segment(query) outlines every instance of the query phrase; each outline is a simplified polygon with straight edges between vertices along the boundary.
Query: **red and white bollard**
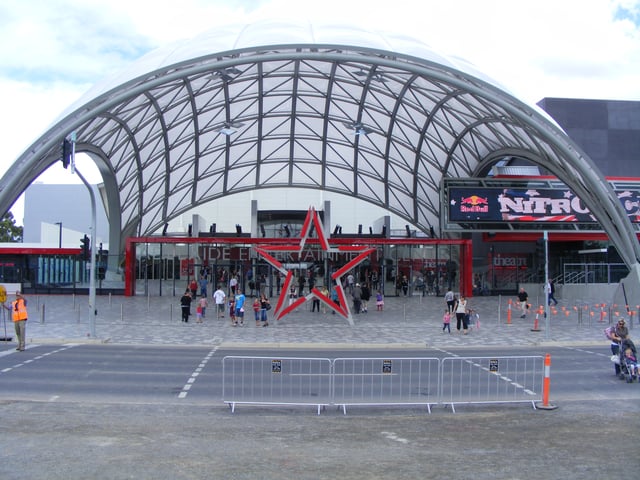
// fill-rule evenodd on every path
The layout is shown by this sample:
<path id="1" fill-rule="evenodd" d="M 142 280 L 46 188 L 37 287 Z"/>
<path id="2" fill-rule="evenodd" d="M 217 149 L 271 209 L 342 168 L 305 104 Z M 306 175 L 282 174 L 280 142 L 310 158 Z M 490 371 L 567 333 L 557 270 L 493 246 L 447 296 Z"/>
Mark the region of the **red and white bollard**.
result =
<path id="1" fill-rule="evenodd" d="M 539 307 L 536 311 L 536 315 L 534 321 L 534 325 L 531 331 L 539 332 L 540 331 L 539 324 L 539 316 L 543 313 L 544 309 L 543 306 L 539 306 Z"/>
<path id="2" fill-rule="evenodd" d="M 544 362 L 544 376 L 543 383 L 542 404 L 537 404 L 536 407 L 538 409 L 548 410 L 552 410 L 558 407 L 549 403 L 550 379 L 550 375 L 551 359 L 550 354 L 546 354 Z"/>

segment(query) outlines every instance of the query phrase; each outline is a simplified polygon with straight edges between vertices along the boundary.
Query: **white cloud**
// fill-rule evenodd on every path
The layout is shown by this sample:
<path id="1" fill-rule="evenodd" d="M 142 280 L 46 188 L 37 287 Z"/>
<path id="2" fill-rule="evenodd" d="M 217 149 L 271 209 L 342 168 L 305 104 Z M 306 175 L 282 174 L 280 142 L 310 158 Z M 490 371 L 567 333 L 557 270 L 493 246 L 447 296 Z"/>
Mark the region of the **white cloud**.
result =
<path id="1" fill-rule="evenodd" d="M 354 22 L 375 29 L 401 32 L 420 39 L 445 54 L 452 54 L 465 58 L 529 103 L 534 103 L 544 97 L 573 97 L 640 100 L 640 0 L 540 0 L 533 2 L 506 0 L 399 0 L 391 4 L 386 0 L 326 0 L 322 2 L 299 0 L 246 0 L 235 2 L 208 0 L 137 0 L 114 0 L 107 2 L 91 0 L 5 0 L 0 5 L 0 89 L 3 106 L 0 130 L 10 141 L 0 158 L 0 174 L 49 126 L 60 113 L 92 85 L 152 49 L 179 39 L 188 38 L 222 23 L 250 22 L 260 17 L 292 17 L 324 21 Z"/>

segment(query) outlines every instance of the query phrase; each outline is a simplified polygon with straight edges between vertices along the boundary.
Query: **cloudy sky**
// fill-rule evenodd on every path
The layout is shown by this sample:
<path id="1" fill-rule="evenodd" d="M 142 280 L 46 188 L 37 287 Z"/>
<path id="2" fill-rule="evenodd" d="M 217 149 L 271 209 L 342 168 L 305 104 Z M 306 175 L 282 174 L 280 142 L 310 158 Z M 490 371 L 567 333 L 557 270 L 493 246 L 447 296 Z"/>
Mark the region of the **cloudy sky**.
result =
<path id="1" fill-rule="evenodd" d="M 3 114 L 0 118 L 3 151 L 0 157 L 0 174 L 4 173 L 21 153 L 75 100 L 98 81 L 124 68 L 149 51 L 177 40 L 190 37 L 223 23 L 250 22 L 259 18 L 337 19 L 343 22 L 353 22 L 375 30 L 402 32 L 417 38 L 443 53 L 464 57 L 530 104 L 546 97 L 640 100 L 640 0 L 439 0 L 366 0 L 325 0 L 321 2 L 302 0 L 127 0 L 2 0 L 0 8 L 0 93 Z M 47 183 L 76 183 L 80 181 L 57 165 L 41 178 Z M 99 182 L 89 166 L 78 163 L 90 181 Z M 21 224 L 21 208 L 17 205 L 12 210 Z"/>

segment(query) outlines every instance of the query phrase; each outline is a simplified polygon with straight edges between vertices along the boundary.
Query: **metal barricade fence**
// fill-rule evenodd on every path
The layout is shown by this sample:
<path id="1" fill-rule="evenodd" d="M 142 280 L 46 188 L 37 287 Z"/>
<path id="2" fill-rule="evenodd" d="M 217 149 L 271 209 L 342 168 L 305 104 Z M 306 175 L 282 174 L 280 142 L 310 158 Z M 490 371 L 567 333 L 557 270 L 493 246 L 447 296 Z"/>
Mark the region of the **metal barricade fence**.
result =
<path id="1" fill-rule="evenodd" d="M 542 400 L 544 376 L 544 358 L 540 356 L 446 357 L 442 359 L 426 357 L 388 358 L 338 358 L 333 361 L 327 358 L 227 356 L 223 357 L 223 402 L 228 404 L 234 413 L 236 404 L 285 405 L 315 405 L 319 415 L 322 406 L 333 405 L 341 406 L 345 415 L 347 405 L 425 405 L 431 414 L 431 405 L 450 405 L 454 413 L 456 404 L 531 402 L 533 408 Z"/>
<path id="2" fill-rule="evenodd" d="M 325 358 L 271 357 L 227 356 L 223 358 L 223 402 L 229 404 L 233 412 L 237 403 L 249 404 L 308 405 L 317 405 L 319 415 L 322 406 L 331 404 L 332 396 L 332 361 Z"/>
<path id="3" fill-rule="evenodd" d="M 535 403 L 541 401 L 542 397 L 544 370 L 544 360 L 542 356 L 496 356 L 494 357 L 448 357 L 443 359 L 441 363 L 440 386 L 440 403 L 451 406 L 455 413 L 455 404 L 488 403 L 531 402 L 535 410 Z"/>
<path id="4" fill-rule="evenodd" d="M 333 404 L 342 406 L 345 415 L 347 405 L 426 405 L 429 412 L 431 412 L 430 405 L 438 403 L 438 395 L 440 360 L 436 358 L 336 358 L 333 363 Z"/>

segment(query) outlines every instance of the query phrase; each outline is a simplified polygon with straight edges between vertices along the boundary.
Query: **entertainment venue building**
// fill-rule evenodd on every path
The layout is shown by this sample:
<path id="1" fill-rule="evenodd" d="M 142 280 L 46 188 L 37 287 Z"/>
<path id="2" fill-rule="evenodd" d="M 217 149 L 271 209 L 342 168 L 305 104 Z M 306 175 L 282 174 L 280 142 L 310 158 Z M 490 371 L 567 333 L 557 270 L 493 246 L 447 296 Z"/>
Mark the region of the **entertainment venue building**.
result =
<path id="1" fill-rule="evenodd" d="M 280 273 L 256 253 L 261 246 L 289 243 L 301 232 L 310 207 L 319 214 L 324 235 L 332 245 L 368 245 L 375 251 L 354 272 L 356 278 L 372 283 L 375 277 L 387 295 L 403 294 L 403 281 L 436 294 L 449 287 L 467 295 L 515 289 L 519 283 L 545 280 L 545 251 L 550 249 L 548 273 L 555 278 L 590 278 L 590 271 L 567 271 L 564 257 L 607 253 L 606 281 L 612 281 L 611 263 L 621 264 L 612 276 L 623 281 L 628 296 L 640 296 L 638 225 L 632 203 L 638 204 L 637 179 L 618 176 L 637 160 L 637 140 L 615 138 L 620 130 L 638 131 L 638 102 L 573 101 L 546 99 L 537 107 L 522 101 L 462 59 L 445 57 L 424 44 L 400 34 L 376 33 L 351 26 L 265 22 L 216 28 L 193 39 L 154 51 L 86 93 L 20 156 L 0 181 L 0 210 L 6 212 L 33 180 L 61 158 L 64 139 L 72 140 L 76 151 L 91 155 L 104 178 L 100 191 L 109 223 L 108 252 L 97 251 L 105 283 L 112 282 L 129 295 L 182 293 L 185 284 L 205 270 L 218 281 L 235 272 L 243 283 L 259 277 L 277 294 Z M 87 288 L 80 248 L 75 251 L 31 252 L 18 279 L 26 291 Z M 311 231 L 302 251 L 283 253 L 278 260 L 298 275 L 328 285 L 332 274 L 350 262 L 349 254 L 328 253 Z M 187 231 L 179 235 L 166 229 L 177 217 L 236 195 L 243 199 L 247 225 L 213 207 L 208 214 L 194 214 Z M 354 198 L 366 206 L 367 223 L 344 231 L 333 220 L 344 206 L 337 198 Z M 602 152 L 602 145 L 624 145 L 620 167 L 604 174 L 601 163 L 613 153 Z M 295 190 L 323 192 L 332 199 L 302 204 Z M 287 201 L 276 202 L 287 191 Z"/>

